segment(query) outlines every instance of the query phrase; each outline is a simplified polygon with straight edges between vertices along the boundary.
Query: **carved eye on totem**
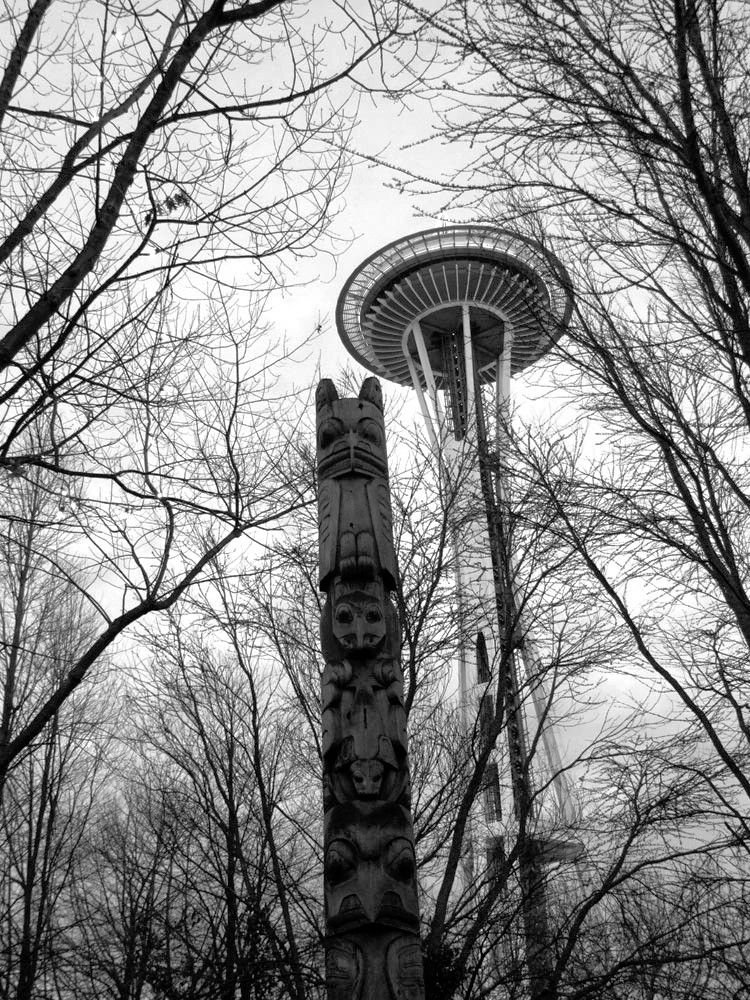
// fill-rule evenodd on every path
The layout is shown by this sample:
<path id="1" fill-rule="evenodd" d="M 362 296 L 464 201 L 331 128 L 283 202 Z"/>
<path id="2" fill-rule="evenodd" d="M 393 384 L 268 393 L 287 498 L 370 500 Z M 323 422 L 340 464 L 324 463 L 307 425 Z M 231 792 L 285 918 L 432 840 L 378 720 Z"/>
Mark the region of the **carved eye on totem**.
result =
<path id="1" fill-rule="evenodd" d="M 325 860 L 325 876 L 332 885 L 338 885 L 348 880 L 356 872 L 357 858 L 354 849 L 346 840 L 336 839 L 329 846 Z"/>
<path id="2" fill-rule="evenodd" d="M 380 622 L 382 619 L 382 615 L 378 607 L 371 607 L 366 610 L 365 614 L 365 618 L 366 622 L 372 624 Z"/>
<path id="3" fill-rule="evenodd" d="M 343 422 L 337 419 L 329 419 L 323 423 L 318 432 L 318 443 L 320 448 L 323 449 L 330 447 L 336 441 L 346 435 L 346 428 Z"/>
<path id="4" fill-rule="evenodd" d="M 354 619 L 354 615 L 350 607 L 346 605 L 339 605 L 336 610 L 335 616 L 336 620 L 339 624 L 347 625 L 352 623 Z"/>
<path id="5" fill-rule="evenodd" d="M 404 838 L 396 838 L 387 845 L 385 852 L 384 866 L 387 873 L 396 880 L 403 883 L 410 883 L 414 877 L 415 867 L 413 849 L 410 842 Z"/>
<path id="6" fill-rule="evenodd" d="M 380 447 L 383 443 L 382 431 L 378 423 L 374 420 L 370 418 L 363 418 L 358 423 L 357 428 L 358 436 L 373 445 Z"/>

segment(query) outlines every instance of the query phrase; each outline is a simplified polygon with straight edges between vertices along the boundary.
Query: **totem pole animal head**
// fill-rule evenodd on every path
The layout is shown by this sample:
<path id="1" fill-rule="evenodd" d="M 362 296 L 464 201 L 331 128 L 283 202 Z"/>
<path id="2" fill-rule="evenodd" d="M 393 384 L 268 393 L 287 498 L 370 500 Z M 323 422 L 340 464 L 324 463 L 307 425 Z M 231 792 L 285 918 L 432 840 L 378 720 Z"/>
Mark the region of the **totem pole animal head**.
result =
<path id="1" fill-rule="evenodd" d="M 393 590 L 398 575 L 394 548 L 388 476 L 382 393 L 377 378 L 367 378 L 356 399 L 340 399 L 331 380 L 322 380 L 317 390 L 317 456 L 319 519 L 320 588 L 329 593 L 333 579 L 348 581 L 351 590 L 367 591 L 366 584 L 382 580 L 386 590 Z"/>
<path id="2" fill-rule="evenodd" d="M 323 379 L 319 384 L 316 395 L 317 418 L 318 476 L 336 478 L 353 473 L 371 477 L 387 477 L 387 465 L 382 392 L 378 378 L 370 377 L 364 381 L 357 399 L 340 399 L 332 379 Z"/>

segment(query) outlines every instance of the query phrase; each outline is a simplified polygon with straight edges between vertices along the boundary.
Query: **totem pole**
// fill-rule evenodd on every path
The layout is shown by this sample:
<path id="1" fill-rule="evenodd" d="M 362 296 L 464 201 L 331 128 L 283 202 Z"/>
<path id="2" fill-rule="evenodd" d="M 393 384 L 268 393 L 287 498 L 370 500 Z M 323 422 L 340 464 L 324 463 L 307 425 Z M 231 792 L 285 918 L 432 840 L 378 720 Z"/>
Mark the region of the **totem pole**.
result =
<path id="1" fill-rule="evenodd" d="M 396 586 L 397 570 L 393 543 L 382 395 L 377 378 L 367 378 L 357 399 L 339 399 L 332 380 L 322 380 L 317 391 L 317 458 L 319 505 L 320 587 L 327 597 L 321 623 L 321 643 L 325 664 L 322 681 L 324 816 L 324 884 L 326 915 L 326 973 L 329 1000 L 424 1000 L 417 893 L 398 618 L 389 594 Z"/>

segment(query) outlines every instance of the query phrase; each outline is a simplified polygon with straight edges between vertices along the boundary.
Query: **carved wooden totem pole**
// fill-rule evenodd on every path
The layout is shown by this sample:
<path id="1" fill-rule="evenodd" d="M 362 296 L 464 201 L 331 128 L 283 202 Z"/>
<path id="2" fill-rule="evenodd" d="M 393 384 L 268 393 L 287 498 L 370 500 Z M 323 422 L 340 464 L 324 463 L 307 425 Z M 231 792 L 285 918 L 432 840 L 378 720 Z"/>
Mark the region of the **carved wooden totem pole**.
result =
<path id="1" fill-rule="evenodd" d="M 322 681 L 324 816 L 324 878 L 327 934 L 326 965 L 329 1000 L 424 1000 L 416 878 L 398 618 L 389 594 L 396 586 L 397 570 L 393 543 L 382 395 L 377 378 L 367 378 L 357 399 L 339 399 L 332 380 L 322 380 L 317 391 L 317 452 L 320 546 L 320 587 L 327 595 L 321 626 L 321 642 L 325 665 Z"/>

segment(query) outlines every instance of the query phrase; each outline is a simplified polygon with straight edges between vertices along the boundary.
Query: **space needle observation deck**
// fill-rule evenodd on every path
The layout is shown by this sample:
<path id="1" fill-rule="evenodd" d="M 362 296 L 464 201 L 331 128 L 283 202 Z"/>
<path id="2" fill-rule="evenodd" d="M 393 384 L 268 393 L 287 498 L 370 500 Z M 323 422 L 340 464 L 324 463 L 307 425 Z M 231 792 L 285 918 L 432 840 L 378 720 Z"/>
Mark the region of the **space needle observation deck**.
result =
<path id="1" fill-rule="evenodd" d="M 338 330 L 347 349 L 362 365 L 383 378 L 415 388 L 430 428 L 424 393 L 436 404 L 438 389 L 447 393 L 455 438 L 463 437 L 477 385 L 495 384 L 501 397 L 507 398 L 507 379 L 535 362 L 550 350 L 567 328 L 572 309 L 571 282 L 562 264 L 538 243 L 502 229 L 484 225 L 459 225 L 424 231 L 401 238 L 369 257 L 349 278 L 339 298 L 336 315 Z"/>

